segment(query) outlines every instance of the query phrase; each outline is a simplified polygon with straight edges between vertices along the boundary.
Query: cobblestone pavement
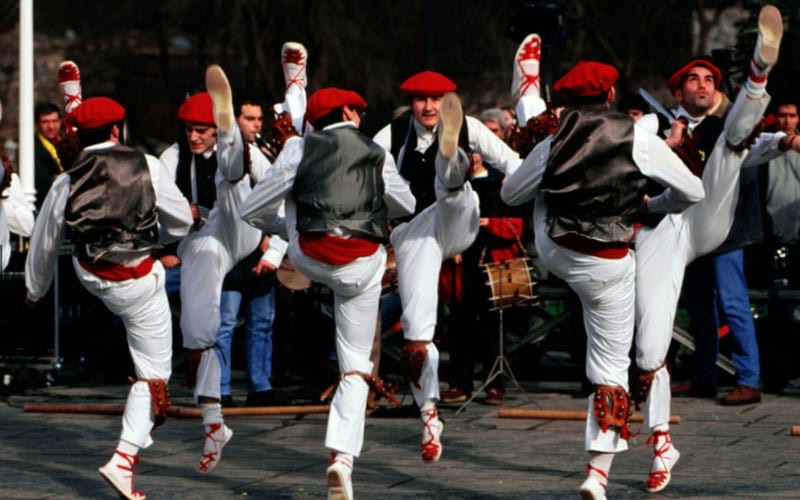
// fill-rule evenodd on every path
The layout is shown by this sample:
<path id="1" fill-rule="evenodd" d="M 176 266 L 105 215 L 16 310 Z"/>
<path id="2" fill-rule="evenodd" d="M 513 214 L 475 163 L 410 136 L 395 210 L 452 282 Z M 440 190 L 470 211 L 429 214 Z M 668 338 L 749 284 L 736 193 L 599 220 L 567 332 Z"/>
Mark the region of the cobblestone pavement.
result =
<path id="1" fill-rule="evenodd" d="M 583 423 L 579 421 L 507 419 L 498 417 L 498 408 L 475 402 L 456 415 L 456 406 L 440 406 L 446 424 L 443 437 L 444 453 L 438 464 L 425 465 L 418 456 L 420 424 L 411 406 L 395 409 L 384 407 L 368 419 L 364 450 L 355 463 L 354 484 L 356 498 L 577 498 L 588 455 L 583 450 Z M 320 498 L 326 495 L 324 473 L 329 455 L 323 446 L 326 415 L 233 417 L 226 420 L 235 433 L 218 468 L 208 476 L 195 472 L 203 435 L 199 419 L 173 418 L 154 433 L 155 445 L 141 452 L 141 464 L 136 470 L 136 486 L 153 498 L 207 499 L 226 498 Z M 800 400 L 797 394 L 778 396 L 765 394 L 762 403 L 743 407 L 725 407 L 710 399 L 674 398 L 673 414 L 681 417 L 680 425 L 673 425 L 672 438 L 682 454 L 669 487 L 657 496 L 672 498 L 800 498 L 800 437 L 791 437 L 790 426 L 800 424 Z M 127 388 L 119 386 L 57 386 L 8 397 L 0 407 L 0 498 L 111 498 L 116 497 L 96 471 L 112 454 L 120 429 L 120 416 L 23 412 L 24 403 L 123 404 Z M 615 458 L 608 488 L 608 498 L 645 498 L 644 483 L 653 452 L 644 445 L 646 431 L 631 441 L 631 449 Z M 525 384 L 528 393 L 511 390 L 504 407 L 570 410 L 585 410 L 585 400 L 568 394 L 575 383 Z M 172 384 L 173 403 L 190 406 L 192 397 L 186 389 Z M 409 406 L 412 398 L 405 393 L 403 402 Z"/>

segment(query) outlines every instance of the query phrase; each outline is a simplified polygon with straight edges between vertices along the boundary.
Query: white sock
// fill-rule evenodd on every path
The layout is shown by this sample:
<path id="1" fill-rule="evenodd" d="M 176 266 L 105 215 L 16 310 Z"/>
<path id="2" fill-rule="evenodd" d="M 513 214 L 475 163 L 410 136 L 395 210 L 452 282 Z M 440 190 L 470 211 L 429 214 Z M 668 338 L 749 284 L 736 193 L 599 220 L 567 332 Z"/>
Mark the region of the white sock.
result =
<path id="1" fill-rule="evenodd" d="M 137 446 L 127 441 L 120 440 L 116 449 L 121 452 L 128 455 L 134 456 L 138 454 L 140 448 Z"/>
<path id="2" fill-rule="evenodd" d="M 420 412 L 423 413 L 430 410 L 433 406 L 434 409 L 436 405 L 434 400 L 427 400 L 422 406 L 420 409 Z"/>
<path id="3" fill-rule="evenodd" d="M 589 463 L 589 468 L 587 476 L 591 476 L 594 475 L 604 486 L 607 482 L 607 478 L 615 455 L 614 453 L 590 452 L 591 456 Z"/>
<path id="4" fill-rule="evenodd" d="M 202 425 L 208 425 L 215 424 L 224 422 L 220 403 L 201 403 L 200 405 L 202 416 Z"/>

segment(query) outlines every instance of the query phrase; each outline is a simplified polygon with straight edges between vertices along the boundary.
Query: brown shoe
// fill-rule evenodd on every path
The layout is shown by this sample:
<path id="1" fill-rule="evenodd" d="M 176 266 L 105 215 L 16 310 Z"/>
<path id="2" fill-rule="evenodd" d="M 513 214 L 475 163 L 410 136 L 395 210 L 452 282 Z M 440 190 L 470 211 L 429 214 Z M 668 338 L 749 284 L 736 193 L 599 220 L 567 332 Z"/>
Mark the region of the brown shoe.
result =
<path id="1" fill-rule="evenodd" d="M 733 390 L 721 398 L 720 403 L 727 406 L 742 405 L 757 403 L 761 401 L 761 394 L 759 389 L 742 385 L 737 385 Z"/>
<path id="2" fill-rule="evenodd" d="M 456 388 L 452 388 L 442 393 L 440 399 L 442 403 L 458 403 L 467 401 L 469 395 L 460 389 Z"/>
<path id="3" fill-rule="evenodd" d="M 491 389 L 486 392 L 486 397 L 484 400 L 484 404 L 491 405 L 502 405 L 504 400 L 504 391 L 499 389 Z"/>

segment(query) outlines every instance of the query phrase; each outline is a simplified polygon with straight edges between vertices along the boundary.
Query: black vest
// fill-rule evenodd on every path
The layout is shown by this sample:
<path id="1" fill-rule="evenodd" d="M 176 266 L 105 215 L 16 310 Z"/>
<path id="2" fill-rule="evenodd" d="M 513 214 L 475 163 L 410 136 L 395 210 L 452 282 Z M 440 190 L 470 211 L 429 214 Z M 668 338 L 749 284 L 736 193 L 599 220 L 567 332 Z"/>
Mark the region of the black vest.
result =
<path id="1" fill-rule="evenodd" d="M 192 201 L 191 178 L 191 163 L 194 159 L 195 171 L 195 178 L 197 190 L 197 197 L 196 204 L 209 210 L 213 209 L 216 199 L 216 192 L 215 177 L 217 166 L 217 155 L 213 152 L 207 159 L 201 154 L 192 154 L 184 135 L 178 139 L 179 150 L 178 163 L 176 169 L 176 184 L 187 200 Z M 245 147 L 245 152 L 249 149 Z"/>
<path id="2" fill-rule="evenodd" d="M 157 242 L 158 236 L 156 206 L 156 199 L 146 159 L 143 153 L 122 145 L 118 145 L 111 148 L 81 153 L 69 173 L 71 184 L 65 216 L 66 223 L 72 232 L 72 236 L 79 257 L 94 261 L 100 259 L 112 247 L 133 250 L 151 249 Z"/>
<path id="3" fill-rule="evenodd" d="M 353 127 L 340 127 L 306 134 L 302 159 L 298 167 L 293 186 L 292 193 L 297 205 L 297 228 L 300 233 L 321 232 L 330 232 L 339 227 L 382 241 L 388 241 L 387 208 L 383 198 L 384 188 L 382 173 L 386 151 Z"/>
<path id="4" fill-rule="evenodd" d="M 397 164 L 400 175 L 409 182 L 411 191 L 416 200 L 415 215 L 434 203 L 436 199 L 434 186 L 435 176 L 435 160 L 438 149 L 438 139 L 437 137 L 424 153 L 416 151 L 417 137 L 413 124 L 413 118 L 410 110 L 391 122 L 391 145 L 390 150 Z M 469 142 L 466 121 L 464 117 L 459 136 L 459 146 L 469 153 Z M 404 151 L 402 164 L 400 164 L 399 157 L 400 150 L 404 145 Z"/>
<path id="5" fill-rule="evenodd" d="M 561 122 L 552 144 L 548 163 L 540 188 L 544 193 L 548 212 L 548 232 L 553 237 L 573 234 L 604 242 L 629 243 L 633 236 L 633 224 L 643 197 L 646 179 L 632 160 L 634 122 L 628 115 L 596 106 L 567 109 L 561 116 Z"/>

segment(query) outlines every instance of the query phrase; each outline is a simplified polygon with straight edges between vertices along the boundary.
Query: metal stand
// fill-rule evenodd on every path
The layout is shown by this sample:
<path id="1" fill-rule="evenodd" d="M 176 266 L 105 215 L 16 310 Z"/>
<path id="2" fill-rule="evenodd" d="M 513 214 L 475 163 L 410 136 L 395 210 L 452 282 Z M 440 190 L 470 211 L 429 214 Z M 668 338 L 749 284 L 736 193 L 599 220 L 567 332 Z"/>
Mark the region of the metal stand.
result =
<path id="1" fill-rule="evenodd" d="M 462 404 L 455 412 L 457 414 L 464 410 L 468 404 L 474 400 L 478 393 L 482 392 L 493 380 L 500 376 L 503 376 L 510 380 L 524 395 L 526 392 L 521 386 L 514 375 L 509 362 L 505 356 L 504 343 L 504 323 L 503 319 L 504 309 L 500 308 L 498 311 L 499 337 L 499 351 L 485 382 L 477 390 L 473 392 L 469 399 Z M 502 286 L 503 278 L 501 273 L 498 282 L 498 294 L 502 297 Z"/>

